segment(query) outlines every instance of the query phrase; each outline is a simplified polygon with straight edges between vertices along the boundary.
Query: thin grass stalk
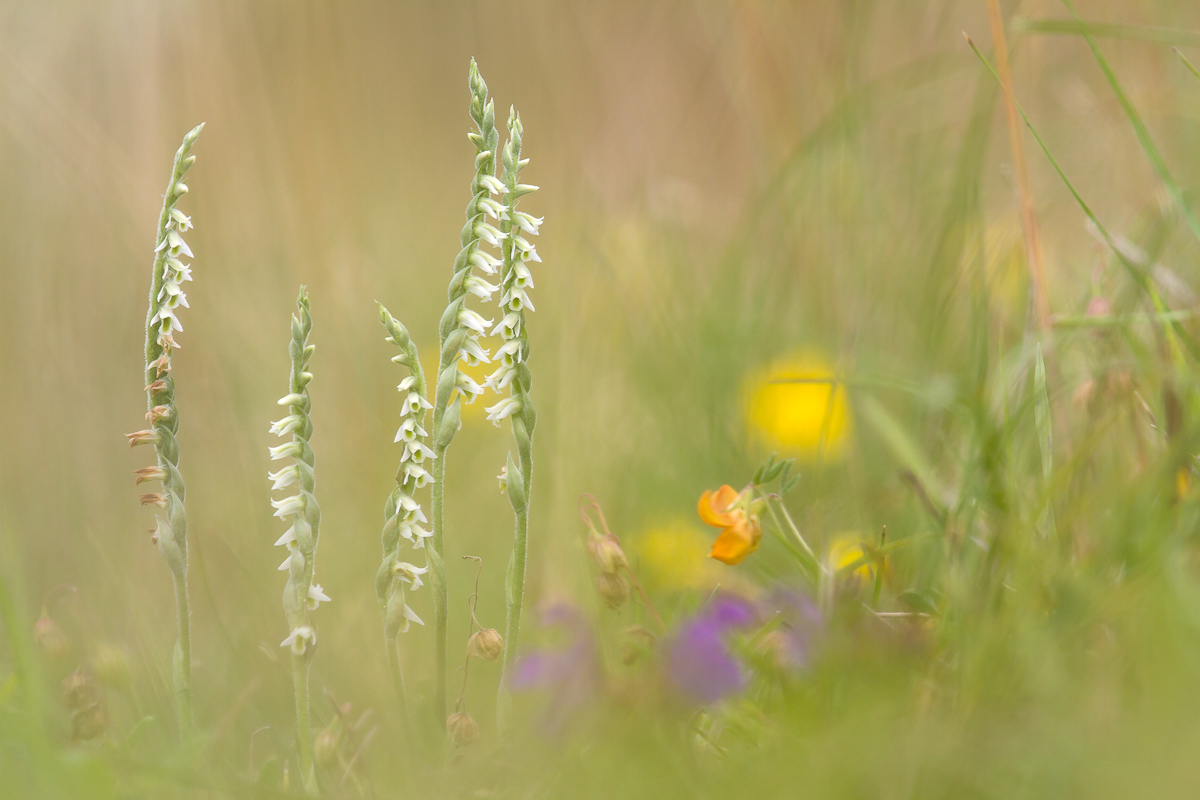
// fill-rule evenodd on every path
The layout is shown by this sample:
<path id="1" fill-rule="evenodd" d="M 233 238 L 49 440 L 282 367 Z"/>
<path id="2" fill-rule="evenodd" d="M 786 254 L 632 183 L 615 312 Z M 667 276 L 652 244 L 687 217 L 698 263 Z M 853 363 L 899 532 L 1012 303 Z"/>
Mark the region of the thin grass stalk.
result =
<path id="1" fill-rule="evenodd" d="M 1189 355 L 1196 361 L 1200 361 L 1200 347 L 1161 297 L 1157 289 L 1148 276 L 1148 265 L 1137 261 L 1112 235 L 1084 199 L 1063 169 L 1020 104 L 1013 98 L 1014 105 L 1028 129 L 1049 163 L 1081 210 L 1092 224 L 1106 245 L 1141 291 L 1145 293 L 1155 309 L 1155 319 L 1162 321 L 1164 334 L 1186 349 Z M 970 36 L 964 34 L 966 41 L 980 61 L 998 83 L 1000 79 L 996 70 L 979 49 Z"/>
<path id="2" fill-rule="evenodd" d="M 131 446 L 153 444 L 156 455 L 156 466 L 135 470 L 136 482 L 160 481 L 163 491 L 142 495 L 141 504 L 162 507 L 167 519 L 157 518 L 152 537 L 172 572 L 177 614 L 177 640 L 174 648 L 172 672 L 181 740 L 189 737 L 192 727 L 190 604 L 188 589 L 186 490 L 179 468 L 178 430 L 179 424 L 171 366 L 171 352 L 179 347 L 174 334 L 182 331 L 176 310 L 189 306 L 181 284 L 191 279 L 190 267 L 180 259 L 192 257 L 192 252 L 180 235 L 191 228 L 191 220 L 175 207 L 188 188 L 182 178 L 195 161 L 190 151 L 203 127 L 203 123 L 187 133 L 177 151 L 159 219 L 145 330 L 145 387 L 150 428 L 127 435 Z"/>
<path id="3" fill-rule="evenodd" d="M 433 412 L 434 464 L 431 506 L 433 533 L 428 553 L 429 571 L 435 608 L 435 654 L 436 670 L 434 706 L 441 725 L 445 725 L 447 704 L 447 633 L 448 599 L 444 561 L 444 506 L 445 452 L 460 427 L 462 403 L 472 403 L 483 391 L 483 387 L 459 369 L 460 360 L 472 365 L 489 362 L 488 352 L 479 345 L 479 338 L 491 323 L 466 306 L 468 295 L 474 295 L 486 303 L 497 289 L 473 273 L 475 269 L 494 275 L 501 261 L 480 247 L 483 242 L 495 246 L 505 237 L 500 230 L 487 222 L 488 215 L 498 220 L 504 208 L 490 196 L 502 192 L 503 187 L 494 175 L 498 141 L 493 104 L 488 98 L 487 87 L 473 58 L 469 69 L 470 115 L 477 129 L 467 136 L 476 148 L 475 171 L 471 186 L 472 197 L 466 211 L 466 221 L 460 235 L 462 248 L 455 259 L 454 272 L 448 288 L 448 304 L 439 324 L 440 355 Z"/>
<path id="4" fill-rule="evenodd" d="M 1048 330 L 1050 322 L 1043 253 L 1029 181 L 1019 117 L 1016 108 L 1005 33 L 1005 26 L 997 0 L 986 0 L 990 27 L 993 40 L 999 78 L 1004 89 L 1005 113 L 1013 159 L 1014 172 L 1017 180 L 1018 198 L 1027 258 L 1029 266 L 1037 326 L 1039 330 Z"/>

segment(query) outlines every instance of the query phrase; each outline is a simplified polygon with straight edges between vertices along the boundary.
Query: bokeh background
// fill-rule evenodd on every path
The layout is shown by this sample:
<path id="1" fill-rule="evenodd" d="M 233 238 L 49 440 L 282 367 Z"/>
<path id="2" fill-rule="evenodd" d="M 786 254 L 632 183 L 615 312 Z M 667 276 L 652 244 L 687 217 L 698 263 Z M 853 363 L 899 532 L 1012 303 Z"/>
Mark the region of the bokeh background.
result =
<path id="1" fill-rule="evenodd" d="M 743 484 L 774 443 L 755 422 L 754 386 L 779 365 L 902 379 L 948 393 L 973 356 L 962 326 L 980 311 L 971 276 L 982 269 L 996 328 L 1019 334 L 1026 321 L 1026 274 L 999 94 L 959 32 L 990 48 L 984 3 L 953 0 L 476 3 L 7 1 L 0 6 L 0 568 L 31 623 L 55 586 L 53 615 L 69 634 L 77 661 L 116 649 L 129 661 L 133 692 L 110 703 L 116 727 L 155 711 L 160 738 L 171 738 L 169 660 L 174 621 L 169 576 L 147 534 L 153 516 L 138 505 L 130 471 L 149 462 L 122 435 L 143 427 L 142 338 L 155 223 L 172 155 L 185 131 L 205 121 L 183 208 L 194 219 L 195 276 L 175 367 L 191 534 L 197 708 L 203 724 L 230 732 L 221 746 L 240 760 L 255 729 L 260 753 L 289 751 L 292 724 L 275 540 L 281 530 L 268 501 L 268 427 L 286 387 L 288 318 L 300 282 L 310 287 L 315 325 L 313 412 L 322 529 L 318 576 L 334 603 L 321 609 L 313 690 L 376 712 L 382 732 L 364 756 L 386 781 L 398 741 L 373 589 L 384 501 L 393 483 L 399 378 L 372 303 L 385 302 L 432 360 L 472 169 L 466 82 L 468 59 L 476 57 L 500 110 L 516 104 L 526 125 L 527 179 L 543 188 L 523 205 L 545 219 L 531 327 L 537 430 L 529 589 L 534 603 L 590 600 L 577 500 L 593 492 L 668 610 L 673 590 L 739 580 L 703 558 L 710 535 L 695 517 L 695 500 L 706 487 Z M 1016 91 L 1085 197 L 1117 233 L 1135 235 L 1161 216 L 1162 193 L 1101 73 L 1079 38 L 1030 30 L 1030 21 L 1068 17 L 1057 1 L 1009 3 Z M 812 540 L 902 524 L 920 511 L 863 404 L 912 422 L 924 442 L 943 442 L 938 415 L 883 390 L 858 396 L 852 388 L 835 441 L 790 445 L 804 478 L 794 506 Z M 511 542 L 511 512 L 495 481 L 512 437 L 484 421 L 477 404 L 449 453 L 447 519 L 453 665 L 462 657 L 472 568 L 459 555 L 483 557 L 480 621 L 502 628 L 502 581 Z M 1164 43 L 1117 36 L 1100 41 L 1185 187 L 1199 178 L 1200 88 Z M 1038 152 L 1030 151 L 1032 182 L 1047 254 L 1050 304 L 1057 314 L 1078 314 L 1114 280 L 1082 215 Z M 1200 7 L 1168 0 L 1089 1 L 1082 13 L 1096 21 L 1200 31 Z M 1195 299 L 1195 245 L 1170 239 L 1160 251 L 1175 306 Z M 405 667 L 417 694 L 429 691 L 431 630 L 409 633 Z M 473 668 L 468 698 L 489 736 L 497 668 Z M 768 545 L 750 571 L 787 573 Z M 414 606 L 430 620 L 429 594 L 420 592 Z"/>

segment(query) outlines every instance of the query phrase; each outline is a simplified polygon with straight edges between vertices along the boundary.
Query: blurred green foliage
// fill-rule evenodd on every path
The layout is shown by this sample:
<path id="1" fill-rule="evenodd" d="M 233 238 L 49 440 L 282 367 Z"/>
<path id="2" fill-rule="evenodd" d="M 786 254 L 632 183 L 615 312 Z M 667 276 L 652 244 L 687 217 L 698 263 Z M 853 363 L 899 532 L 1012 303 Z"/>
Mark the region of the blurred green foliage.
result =
<path id="1" fill-rule="evenodd" d="M 1200 617 L 1197 364 L 1178 337 L 1196 337 L 1197 241 L 1186 221 L 1200 182 L 1200 84 L 1169 47 L 1196 47 L 1200 8 L 1164 0 L 1101 0 L 1080 10 L 1097 23 L 1095 45 L 1141 121 L 1139 130 L 1065 8 L 1047 0 L 1008 8 L 1016 93 L 1051 153 L 1122 251 L 1107 248 L 1033 140 L 1026 139 L 1056 327 L 1031 330 L 1024 254 L 997 85 L 959 36 L 963 29 L 988 53 L 984 4 L 942 0 L 684 3 L 70 3 L 0 4 L 0 620 L 0 797 L 284 796 L 281 773 L 296 749 L 268 491 L 267 430 L 287 367 L 283 342 L 296 283 L 310 286 L 314 320 L 313 438 L 322 514 L 320 648 L 313 662 L 314 728 L 336 731 L 341 749 L 321 778 L 327 796 L 736 797 L 1186 797 L 1198 785 Z M 537 699 L 518 699 L 518 730 L 498 740 L 490 711 L 499 668 L 474 664 L 465 700 L 482 727 L 481 741 L 441 762 L 439 739 L 404 740 L 394 708 L 373 587 L 382 504 L 393 484 L 398 400 L 372 301 L 384 301 L 431 355 L 471 173 L 465 77 L 469 57 L 480 60 L 500 108 L 517 103 L 525 123 L 532 212 L 546 215 L 532 344 L 539 472 L 531 517 L 530 608 L 566 599 L 592 612 L 613 673 L 606 697 L 567 734 L 549 742 L 537 732 Z M 744 564 L 656 571 L 655 552 L 677 567 L 709 544 L 694 505 L 704 489 L 744 484 L 770 451 L 747 422 L 747 387 L 773 362 L 818 352 L 843 382 L 853 425 L 842 453 L 800 461 L 789 508 L 819 553 L 840 535 L 901 540 L 879 601 L 842 586 L 814 661 L 802 677 L 761 685 L 701 715 L 670 700 L 647 668 L 626 667 L 612 650 L 641 607 L 610 613 L 595 599 L 576 504 L 583 491 L 597 496 L 668 625 L 702 604 L 715 585 L 734 591 L 801 580 L 785 549 L 769 538 Z M 169 658 L 173 629 L 170 578 L 149 540 L 122 434 L 142 427 L 141 336 L 161 181 L 181 133 L 205 120 L 187 200 L 196 257 L 184 348 L 174 360 L 191 531 L 197 741 L 175 744 Z M 469 414 L 448 465 L 447 562 L 451 589 L 451 664 L 464 655 L 473 567 L 459 556 L 483 557 L 479 622 L 500 628 L 512 516 L 494 481 L 510 439 Z M 78 667 L 95 677 L 107 717 L 100 740 L 77 744 L 58 687 Z M 407 633 L 405 663 L 418 714 L 429 716 L 431 631 Z M 50 648 L 33 633 L 43 610 L 61 635 Z M 545 639 L 531 613 L 525 641 Z"/>

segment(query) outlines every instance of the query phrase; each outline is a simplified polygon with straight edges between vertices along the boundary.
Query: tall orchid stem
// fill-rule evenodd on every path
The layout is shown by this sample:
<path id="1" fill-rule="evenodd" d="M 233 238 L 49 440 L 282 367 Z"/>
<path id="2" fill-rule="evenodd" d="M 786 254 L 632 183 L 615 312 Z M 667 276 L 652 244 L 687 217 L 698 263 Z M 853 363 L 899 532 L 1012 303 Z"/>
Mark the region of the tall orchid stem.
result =
<path id="1" fill-rule="evenodd" d="M 508 690 L 508 682 L 515 660 L 517 649 L 516 645 L 523 611 L 524 590 L 527 567 L 527 547 L 529 511 L 527 500 L 521 508 L 515 509 L 515 526 L 514 543 L 506 588 L 507 598 L 506 622 L 501 676 L 497 697 L 497 724 L 502 730 L 507 722 L 508 713 L 511 707 L 511 697 Z M 518 447 L 520 458 L 520 469 L 524 482 L 524 497 L 529 498 L 532 478 L 532 459 L 526 455 L 527 449 Z"/>
<path id="2" fill-rule="evenodd" d="M 440 447 L 435 450 L 431 504 L 432 522 L 432 540 L 429 548 L 429 564 L 431 575 L 431 587 L 435 611 L 435 660 L 436 676 L 434 709 L 440 726 L 444 726 L 447 716 L 447 655 L 448 595 L 444 563 L 444 490 L 446 459 L 446 448 Z"/>
<path id="3" fill-rule="evenodd" d="M 298 757 L 299 767 L 305 791 L 312 796 L 318 794 L 313 761 L 312 740 L 310 725 L 309 670 L 309 654 L 293 654 L 292 655 L 295 702 L 297 715 Z"/>
<path id="4" fill-rule="evenodd" d="M 398 651 L 399 644 L 398 637 L 390 637 L 385 634 L 385 645 L 388 652 L 389 665 L 394 689 L 396 693 L 401 715 L 401 720 L 405 735 L 411 738 L 412 732 L 412 726 L 406 691 L 405 681 Z"/>
<path id="5" fill-rule="evenodd" d="M 176 209 L 179 199 L 189 191 L 182 178 L 195 160 L 190 151 L 203 127 L 202 123 L 187 133 L 176 153 L 159 220 L 146 321 L 145 370 L 149 430 L 130 435 L 131 446 L 153 440 L 156 452 L 157 468 L 138 471 L 156 473 L 153 479 L 162 480 L 163 491 L 154 502 L 165 509 L 166 520 L 159 519 L 155 532 L 155 540 L 172 573 L 176 601 L 178 636 L 174 649 L 172 674 L 177 703 L 181 739 L 189 738 L 192 726 L 190 608 L 187 577 L 188 567 L 186 489 L 179 468 L 179 450 L 176 436 L 179 424 L 174 382 L 170 373 L 172 348 L 178 347 L 173 334 L 181 329 L 174 315 L 178 304 L 186 305 L 180 283 L 190 279 L 189 268 L 179 260 L 193 255 L 180 235 L 191 227 L 190 219 Z M 143 497 L 143 504 L 155 495 Z"/>

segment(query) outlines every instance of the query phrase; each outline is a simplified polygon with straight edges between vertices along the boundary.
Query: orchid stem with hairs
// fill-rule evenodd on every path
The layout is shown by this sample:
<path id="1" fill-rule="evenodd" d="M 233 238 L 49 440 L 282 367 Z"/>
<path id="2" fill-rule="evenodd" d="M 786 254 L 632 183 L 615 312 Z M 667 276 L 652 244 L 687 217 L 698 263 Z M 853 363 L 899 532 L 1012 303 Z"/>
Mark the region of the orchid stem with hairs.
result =
<path id="1" fill-rule="evenodd" d="M 179 452 L 176 437 L 179 427 L 171 365 L 172 351 L 179 348 L 174 335 L 183 330 L 176 315 L 179 308 L 189 306 L 181 284 L 191 280 L 190 266 L 181 260 L 194 257 L 181 235 L 192 227 L 190 219 L 175 207 L 188 188 L 182 179 L 196 159 L 190 152 L 203 127 L 203 122 L 187 133 L 176 153 L 159 220 L 146 324 L 145 373 L 149 428 L 127 435 L 131 446 L 153 444 L 156 454 L 157 465 L 136 470 L 136 483 L 160 481 L 163 491 L 140 496 L 142 504 L 163 507 L 166 518 L 157 517 L 152 537 L 171 570 L 176 600 L 178 635 L 173 655 L 173 681 L 177 703 L 181 738 L 187 738 L 192 728 L 190 608 L 188 595 L 187 522 L 185 507 L 185 487 L 179 468 Z"/>
<path id="2" fill-rule="evenodd" d="M 476 149 L 475 172 L 471 186 L 472 197 L 460 238 L 462 248 L 455 259 L 453 276 L 448 287 L 448 305 L 439 323 L 440 356 L 433 411 L 434 459 L 432 498 L 432 541 L 427 553 L 435 610 L 435 647 L 436 675 L 434 709 L 440 725 L 446 721 L 446 689 L 448 597 L 444 561 L 444 498 L 445 452 L 460 426 L 462 403 L 472 403 L 483 391 L 483 387 L 458 368 L 460 360 L 470 365 L 489 362 L 488 354 L 478 342 L 490 322 L 465 305 L 470 294 L 487 302 L 498 288 L 473 273 L 475 269 L 489 275 L 495 274 L 501 260 L 480 247 L 483 242 L 496 247 L 505 235 L 486 220 L 488 216 L 499 221 L 504 212 L 503 206 L 490 195 L 503 193 L 503 187 L 495 176 L 495 156 L 498 143 L 493 104 L 488 98 L 487 87 L 473 59 L 469 72 L 470 114 L 477 130 L 468 135 Z"/>
<path id="3" fill-rule="evenodd" d="M 406 328 L 382 305 L 377 303 L 379 318 L 388 334 L 386 341 L 397 346 L 401 352 L 390 360 L 407 368 L 410 373 L 397 387 L 403 396 L 403 419 L 393 441 L 405 447 L 396 476 L 396 486 L 386 501 L 382 537 L 383 558 L 376 577 L 376 593 L 384 614 L 385 640 L 393 682 L 406 732 L 411 733 L 412 729 L 402 668 L 399 657 L 399 635 L 409 630 L 411 623 L 424 624 L 406 602 L 406 589 L 417 590 L 422 584 L 420 576 L 428 572 L 429 567 L 419 567 L 400 559 L 400 540 L 405 538 L 414 549 L 423 549 L 431 533 L 420 525 L 427 520 L 413 494 L 432 480 L 424 464 L 436 457 L 426 443 L 428 436 L 423 424 L 430 405 L 426 397 L 426 382 L 416 346 Z"/>
<path id="4" fill-rule="evenodd" d="M 503 317 L 492 333 L 502 335 L 503 343 L 496 352 L 501 364 L 485 383 L 497 393 L 507 388 L 510 395 L 487 409 L 489 419 L 495 424 L 506 418 L 510 419 L 518 456 L 517 463 L 508 455 L 504 473 L 507 493 L 515 515 L 514 543 L 506 583 L 507 606 L 504 656 L 497 702 L 497 720 L 503 725 L 510 704 L 507 683 L 515 658 L 523 606 L 526 573 L 529 506 L 533 469 L 532 438 L 536 422 L 536 412 L 530 397 L 531 375 L 528 365 L 529 343 L 525 322 L 525 312 L 535 310 L 526 291 L 534 286 L 529 264 L 542 261 L 528 238 L 538 234 L 542 220 L 516 209 L 521 196 L 538 190 L 536 186 L 518 183 L 519 173 L 529 161 L 521 157 L 523 126 L 515 108 L 510 108 L 507 140 L 502 156 L 505 206 L 499 222 L 502 234 L 501 302 Z"/>
<path id="5" fill-rule="evenodd" d="M 274 544 L 287 547 L 288 555 L 278 569 L 288 572 L 282 603 L 291 633 L 281 644 L 291 650 L 296 708 L 299 771 L 306 791 L 315 795 L 317 788 L 313 759 L 308 678 L 317 639 L 309 613 L 330 599 L 314 581 L 315 556 L 319 535 L 320 509 L 315 498 L 314 454 L 310 444 L 313 428 L 310 418 L 311 402 L 307 388 L 313 376 L 306 368 L 316 346 L 308 343 L 312 327 L 307 290 L 301 285 L 297 302 L 297 314 L 292 317 L 289 350 L 291 369 L 288 393 L 278 403 L 289 408 L 288 415 L 272 424 L 270 433 L 280 436 L 291 436 L 291 441 L 269 449 L 271 461 L 290 459 L 292 463 L 269 475 L 274 491 L 296 486 L 296 493 L 272 503 L 276 516 L 292 524 Z"/>

